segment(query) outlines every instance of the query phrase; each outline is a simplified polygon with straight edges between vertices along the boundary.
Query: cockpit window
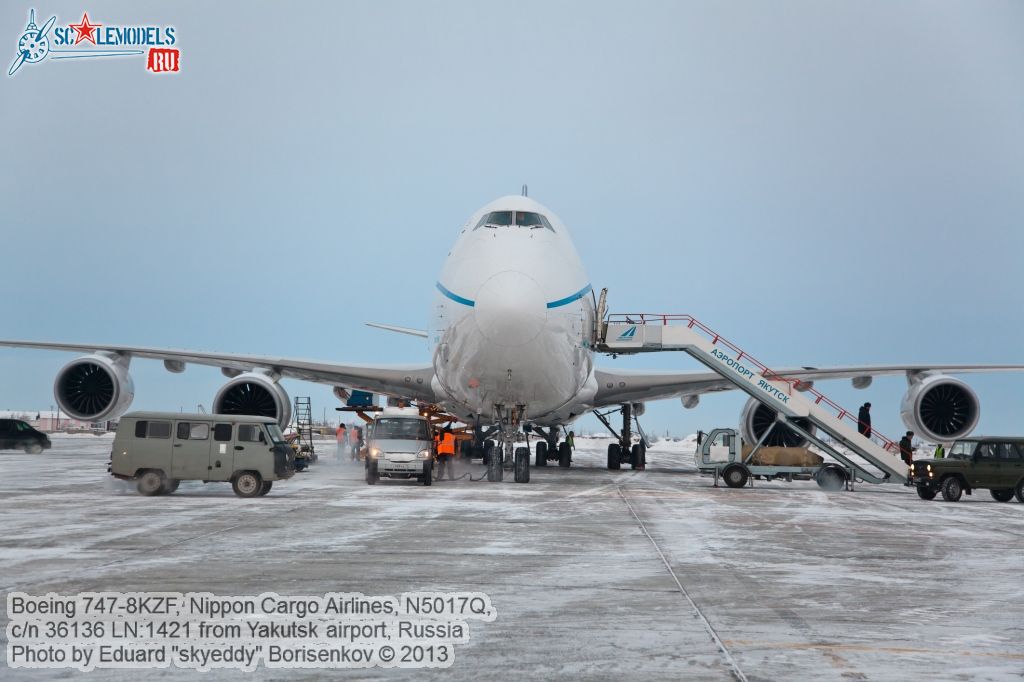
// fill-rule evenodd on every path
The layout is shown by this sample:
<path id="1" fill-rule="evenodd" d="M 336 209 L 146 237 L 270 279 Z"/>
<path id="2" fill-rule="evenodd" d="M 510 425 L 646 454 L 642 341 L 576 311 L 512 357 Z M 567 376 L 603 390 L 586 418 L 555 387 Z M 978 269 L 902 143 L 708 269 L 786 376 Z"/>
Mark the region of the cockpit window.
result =
<path id="1" fill-rule="evenodd" d="M 539 213 L 518 211 L 496 211 L 484 215 L 474 228 L 474 230 L 482 227 L 491 228 L 514 226 L 531 229 L 548 229 L 554 233 L 554 229 L 546 217 Z"/>

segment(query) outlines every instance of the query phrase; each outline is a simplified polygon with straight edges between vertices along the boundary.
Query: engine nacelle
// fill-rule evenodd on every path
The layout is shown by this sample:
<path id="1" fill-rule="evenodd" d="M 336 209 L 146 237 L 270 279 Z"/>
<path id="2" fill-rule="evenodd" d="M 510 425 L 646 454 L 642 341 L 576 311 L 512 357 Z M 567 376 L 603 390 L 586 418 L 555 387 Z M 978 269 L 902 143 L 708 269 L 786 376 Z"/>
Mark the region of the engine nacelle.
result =
<path id="1" fill-rule="evenodd" d="M 767 429 L 775 425 L 762 445 L 776 447 L 803 447 L 807 445 L 807 439 L 792 430 L 782 423 L 776 423 L 777 411 L 750 397 L 742 410 L 740 419 L 741 435 L 744 442 L 752 445 L 758 442 Z M 794 418 L 794 422 L 809 433 L 815 433 L 815 427 L 805 418 Z"/>
<path id="2" fill-rule="evenodd" d="M 283 429 L 290 423 L 292 412 L 290 398 L 283 388 L 273 378 L 258 372 L 248 372 L 239 375 L 224 385 L 215 396 L 213 403 L 213 413 L 218 414 L 243 415 L 254 415 L 275 418 Z"/>
<path id="3" fill-rule="evenodd" d="M 926 441 L 947 443 L 967 435 L 973 431 L 980 417 L 980 402 L 976 393 L 966 384 L 958 379 L 942 375 L 932 375 L 918 381 L 913 381 L 901 404 L 901 417 L 906 427 Z"/>
<path id="4" fill-rule="evenodd" d="M 54 383 L 54 396 L 57 403 L 66 414 L 78 420 L 99 422 L 118 418 L 128 410 L 134 397 L 134 384 L 128 372 L 128 359 L 102 354 L 94 354 L 77 358 L 63 367 L 58 373 Z"/>
<path id="5" fill-rule="evenodd" d="M 646 411 L 646 407 L 645 403 L 639 402 L 637 403 L 632 403 L 632 413 L 634 417 L 639 417 L 643 415 Z"/>

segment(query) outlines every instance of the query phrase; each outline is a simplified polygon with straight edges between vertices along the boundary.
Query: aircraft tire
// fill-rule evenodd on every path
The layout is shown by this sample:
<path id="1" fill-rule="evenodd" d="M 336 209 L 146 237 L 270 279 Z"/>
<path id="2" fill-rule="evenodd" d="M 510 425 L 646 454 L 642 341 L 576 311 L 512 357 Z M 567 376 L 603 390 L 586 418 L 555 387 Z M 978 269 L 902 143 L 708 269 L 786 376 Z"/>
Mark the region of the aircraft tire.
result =
<path id="1" fill-rule="evenodd" d="M 536 443 L 536 454 L 535 465 L 539 467 L 545 467 L 547 464 L 547 456 L 548 446 L 546 441 L 541 440 Z"/>
<path id="2" fill-rule="evenodd" d="M 631 451 L 631 465 L 633 470 L 641 470 L 645 469 L 646 459 L 646 447 L 641 443 L 637 443 L 632 446 Z"/>
<path id="3" fill-rule="evenodd" d="M 528 483 L 530 480 L 529 449 L 526 447 L 516 448 L 514 459 L 514 479 L 516 483 Z"/>
<path id="4" fill-rule="evenodd" d="M 619 444 L 615 443 L 608 444 L 607 457 L 607 468 L 610 470 L 619 470 L 621 466 L 621 448 Z"/>
<path id="5" fill-rule="evenodd" d="M 563 468 L 569 468 L 571 465 L 571 460 L 572 450 L 568 442 L 563 441 L 563 442 L 559 444 L 559 466 Z"/>

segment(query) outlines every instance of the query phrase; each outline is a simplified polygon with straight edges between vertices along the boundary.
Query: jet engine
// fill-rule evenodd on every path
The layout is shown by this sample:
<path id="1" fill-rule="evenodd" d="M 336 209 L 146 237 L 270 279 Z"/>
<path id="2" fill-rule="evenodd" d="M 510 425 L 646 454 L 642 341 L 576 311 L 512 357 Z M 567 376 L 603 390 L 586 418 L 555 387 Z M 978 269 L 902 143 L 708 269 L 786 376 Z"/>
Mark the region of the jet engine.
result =
<path id="1" fill-rule="evenodd" d="M 269 375 L 257 372 L 248 372 L 239 375 L 224 385 L 215 396 L 213 404 L 213 412 L 217 414 L 246 415 L 255 415 L 275 418 L 283 429 L 290 422 L 292 410 L 289 396 L 276 380 Z"/>
<path id="2" fill-rule="evenodd" d="M 807 445 L 806 439 L 781 423 L 776 424 L 776 419 L 777 411 L 750 397 L 741 413 L 740 421 L 741 433 L 743 441 L 752 445 L 758 442 L 767 429 L 775 425 L 763 444 L 767 446 L 780 447 L 802 447 Z M 815 429 L 806 418 L 796 418 L 792 420 L 803 429 L 813 434 Z"/>
<path id="3" fill-rule="evenodd" d="M 85 421 L 103 421 L 120 417 L 130 406 L 134 396 L 134 384 L 128 372 L 128 359 L 98 353 L 77 358 L 66 365 L 59 371 L 54 383 L 54 397 L 62 410 L 73 418 Z"/>
<path id="4" fill-rule="evenodd" d="M 905 425 L 926 441 L 937 442 L 949 442 L 968 435 L 976 426 L 980 416 L 980 404 L 977 394 L 961 380 L 942 375 L 931 375 L 919 380 L 911 380 L 911 384 L 901 403 L 901 417 Z"/>

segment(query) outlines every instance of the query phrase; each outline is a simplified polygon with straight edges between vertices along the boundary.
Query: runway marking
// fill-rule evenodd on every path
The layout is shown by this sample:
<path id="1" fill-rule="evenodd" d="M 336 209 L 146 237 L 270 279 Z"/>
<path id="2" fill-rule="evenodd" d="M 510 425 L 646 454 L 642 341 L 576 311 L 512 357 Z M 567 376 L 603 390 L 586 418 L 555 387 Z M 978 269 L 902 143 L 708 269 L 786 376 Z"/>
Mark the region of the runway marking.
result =
<path id="1" fill-rule="evenodd" d="M 719 636 L 711 623 L 684 587 L 658 544 L 652 536 L 618 484 L 615 485 L 620 497 L 646 537 L 651 543 L 676 585 L 679 592 L 690 606 L 718 648 L 732 672 L 734 677 L 740 682 L 748 682 L 747 677 L 737 663 L 726 645 Z"/>

